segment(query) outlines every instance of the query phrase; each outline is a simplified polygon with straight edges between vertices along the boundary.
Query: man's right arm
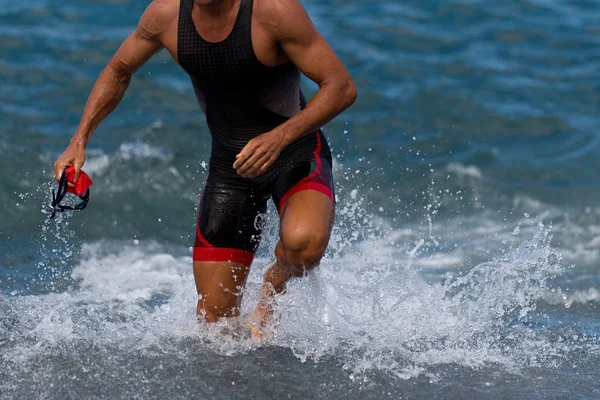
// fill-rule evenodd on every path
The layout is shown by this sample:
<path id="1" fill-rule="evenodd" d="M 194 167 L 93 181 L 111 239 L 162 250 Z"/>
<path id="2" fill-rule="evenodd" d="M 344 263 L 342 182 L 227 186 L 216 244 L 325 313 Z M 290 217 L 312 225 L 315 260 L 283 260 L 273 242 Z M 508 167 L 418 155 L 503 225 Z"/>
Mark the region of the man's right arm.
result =
<path id="1" fill-rule="evenodd" d="M 93 88 L 83 111 L 79 125 L 66 150 L 58 159 L 54 165 L 56 179 L 60 180 L 63 170 L 70 165 L 75 168 L 75 180 L 77 180 L 81 168 L 85 160 L 85 147 L 89 141 L 94 131 L 105 117 L 109 115 L 118 105 L 130 83 L 131 77 L 142 65 L 163 48 L 161 36 L 167 28 L 172 14 L 169 9 L 170 0 L 155 0 L 148 7 L 142 16 L 135 31 L 125 40 L 119 49 L 101 73 Z"/>

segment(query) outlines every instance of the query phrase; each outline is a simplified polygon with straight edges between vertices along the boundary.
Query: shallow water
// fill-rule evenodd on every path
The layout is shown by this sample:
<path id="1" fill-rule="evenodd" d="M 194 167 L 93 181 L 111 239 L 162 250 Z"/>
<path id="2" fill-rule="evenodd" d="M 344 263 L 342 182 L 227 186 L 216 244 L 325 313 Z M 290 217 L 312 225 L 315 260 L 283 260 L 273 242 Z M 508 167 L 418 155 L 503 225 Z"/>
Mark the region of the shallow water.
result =
<path id="1" fill-rule="evenodd" d="M 102 124 L 89 146 L 85 168 L 95 181 L 88 210 L 48 221 L 48 206 L 53 164 L 76 127 L 85 99 L 102 66 L 133 27 L 147 2 L 125 1 L 38 1 L 5 4 L 0 13 L 0 196 L 3 206 L 0 233 L 0 398 L 355 398 L 600 398 L 600 289 L 599 256 L 600 214 L 597 173 L 599 84 L 597 77 L 600 7 L 596 1 L 420 2 L 303 2 L 320 30 L 349 68 L 360 90 L 356 104 L 324 129 L 334 153 L 337 203 L 336 224 L 327 255 L 318 271 L 290 284 L 288 292 L 280 298 L 273 338 L 265 344 L 252 343 L 246 334 L 247 316 L 256 302 L 262 274 L 270 262 L 278 228 L 273 207 L 269 209 L 267 229 L 246 289 L 241 319 L 207 327 L 195 322 L 195 291 L 190 263 L 197 202 L 207 172 L 210 138 L 185 74 L 162 52 L 138 73 L 118 110 Z M 315 86 L 305 81 L 306 93 L 314 94 Z"/>

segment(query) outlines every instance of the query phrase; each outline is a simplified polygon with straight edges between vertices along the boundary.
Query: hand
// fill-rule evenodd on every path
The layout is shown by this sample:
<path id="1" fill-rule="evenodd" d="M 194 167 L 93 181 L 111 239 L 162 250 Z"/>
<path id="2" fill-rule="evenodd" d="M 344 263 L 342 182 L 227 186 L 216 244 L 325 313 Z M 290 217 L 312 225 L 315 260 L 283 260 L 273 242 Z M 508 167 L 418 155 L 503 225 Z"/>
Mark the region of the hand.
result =
<path id="1" fill-rule="evenodd" d="M 252 178 L 263 173 L 276 161 L 285 145 L 282 134 L 271 131 L 260 135 L 249 141 L 246 145 L 236 157 L 233 167 L 240 176 Z"/>
<path id="2" fill-rule="evenodd" d="M 79 143 L 71 143 L 63 153 L 57 160 L 54 165 L 54 170 L 57 182 L 58 180 L 59 182 L 63 172 L 67 167 L 72 166 L 74 167 L 75 171 L 73 182 L 76 182 L 80 174 L 80 171 L 85 161 L 85 148 L 83 144 Z M 73 187 L 73 183 L 68 183 L 68 187 Z"/>

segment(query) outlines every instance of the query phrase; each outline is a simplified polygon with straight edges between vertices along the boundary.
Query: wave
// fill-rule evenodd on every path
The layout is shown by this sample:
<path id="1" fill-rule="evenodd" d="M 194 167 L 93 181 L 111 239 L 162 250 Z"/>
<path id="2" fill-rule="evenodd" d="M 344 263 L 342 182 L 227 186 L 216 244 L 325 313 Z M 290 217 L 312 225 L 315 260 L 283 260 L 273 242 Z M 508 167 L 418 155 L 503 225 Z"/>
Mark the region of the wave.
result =
<path id="1" fill-rule="evenodd" d="M 391 256 L 387 244 L 373 240 L 350 246 L 341 255 L 330 255 L 313 274 L 291 282 L 286 293 L 280 296 L 276 316 L 278 323 L 271 340 L 265 345 L 290 349 L 298 359 L 318 361 L 333 358 L 353 377 L 364 379 L 379 371 L 403 379 L 432 374 L 435 366 L 453 364 L 474 368 L 494 364 L 512 372 L 562 361 L 570 353 L 599 344 L 565 340 L 553 340 L 543 327 L 535 327 L 532 323 L 539 299 L 548 299 L 549 282 L 565 271 L 559 254 L 549 246 L 550 229 L 540 223 L 532 237 L 501 257 L 479 264 L 463 275 L 455 274 L 431 283 L 414 265 L 425 239 L 403 257 Z M 253 342 L 245 335 L 247 319 L 257 300 L 263 273 L 270 261 L 267 257 L 256 260 L 246 289 L 241 318 L 208 326 L 195 322 L 195 298 L 190 255 L 184 251 L 175 256 L 156 243 L 96 243 L 83 245 L 83 259 L 72 269 L 71 278 L 77 284 L 65 292 L 23 296 L 17 294 L 0 296 L 2 307 L 0 315 L 2 363 L 26 367 L 33 360 L 84 345 L 122 356 L 139 352 L 171 351 L 184 357 L 187 352 L 185 342 L 191 340 L 204 349 L 224 355 L 243 354 L 262 346 Z"/>

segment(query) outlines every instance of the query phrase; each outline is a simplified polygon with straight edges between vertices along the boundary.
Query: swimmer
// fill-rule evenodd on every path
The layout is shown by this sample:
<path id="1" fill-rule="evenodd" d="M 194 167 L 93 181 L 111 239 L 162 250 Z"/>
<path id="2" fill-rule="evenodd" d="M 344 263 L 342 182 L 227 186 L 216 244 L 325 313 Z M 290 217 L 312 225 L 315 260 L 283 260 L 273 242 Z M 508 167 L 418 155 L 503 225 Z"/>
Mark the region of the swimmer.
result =
<path id="1" fill-rule="evenodd" d="M 85 161 L 85 148 L 98 125 L 117 107 L 136 71 L 155 54 L 164 48 L 189 75 L 200 107 L 203 111 L 212 137 L 212 146 L 208 177 L 201 195 L 193 254 L 193 269 L 198 295 L 197 313 L 205 322 L 215 322 L 221 318 L 238 316 L 244 287 L 261 235 L 261 227 L 257 220 L 265 211 L 269 197 L 275 202 L 280 218 L 279 240 L 275 249 L 275 261 L 266 272 L 260 301 L 253 314 L 252 337 L 256 340 L 264 340 L 272 314 L 275 294 L 283 292 L 290 278 L 301 277 L 319 264 L 327 246 L 334 220 L 335 203 L 331 153 L 321 127 L 350 106 L 356 98 L 356 88 L 348 71 L 315 27 L 299 0 L 154 0 L 148 5 L 135 30 L 124 42 L 99 76 L 84 108 L 80 122 L 67 148 L 53 166 L 58 181 L 66 167 L 74 166 L 76 181 Z M 320 87 L 310 101 L 306 100 L 299 85 L 302 73 Z"/>

